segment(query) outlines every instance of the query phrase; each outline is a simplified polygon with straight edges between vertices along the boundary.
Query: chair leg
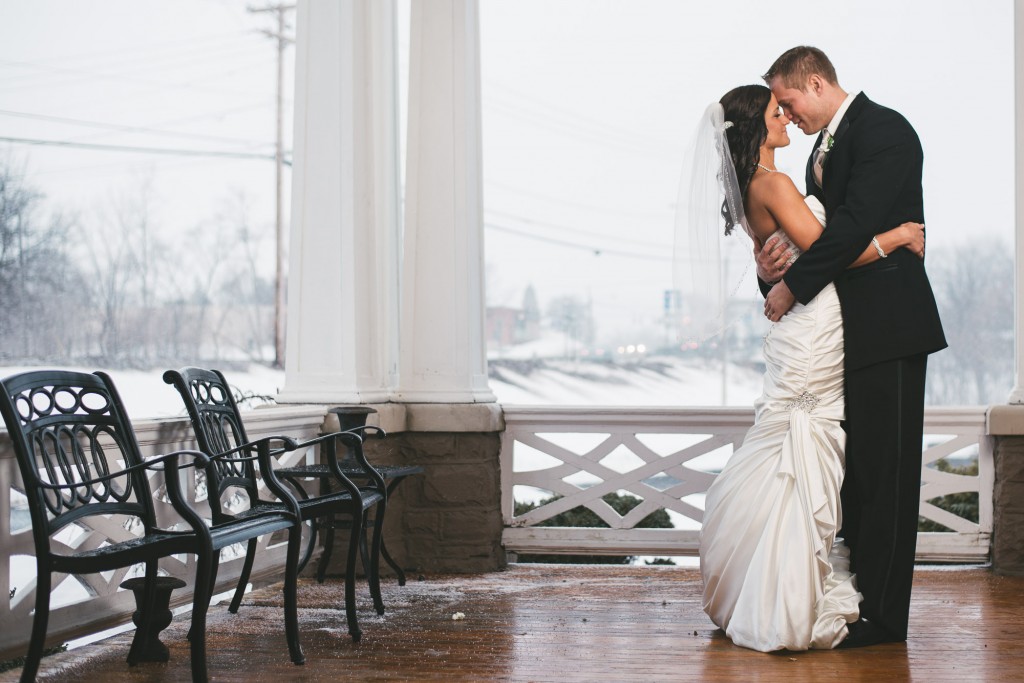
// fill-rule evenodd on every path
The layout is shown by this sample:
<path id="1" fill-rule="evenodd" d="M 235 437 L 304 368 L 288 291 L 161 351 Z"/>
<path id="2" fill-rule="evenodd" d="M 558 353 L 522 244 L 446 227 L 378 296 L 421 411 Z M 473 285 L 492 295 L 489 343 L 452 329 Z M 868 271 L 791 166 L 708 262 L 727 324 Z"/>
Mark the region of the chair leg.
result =
<path id="1" fill-rule="evenodd" d="M 299 574 L 305 568 L 311 558 L 316 546 L 317 533 L 320 522 L 319 518 L 311 518 L 304 521 L 303 525 L 309 529 L 309 536 L 305 546 L 301 548 L 298 569 Z"/>
<path id="2" fill-rule="evenodd" d="M 37 572 L 35 612 L 29 648 L 20 678 L 20 683 L 32 683 L 36 677 L 44 649 L 48 622 L 52 575 L 49 568 L 37 565 Z"/>
<path id="3" fill-rule="evenodd" d="M 297 609 L 297 585 L 298 567 L 301 542 L 301 522 L 300 525 L 292 528 L 289 532 L 285 583 L 284 588 L 284 600 L 286 635 L 291 659 L 294 664 L 299 665 L 306 663 L 300 642 Z"/>
<path id="4" fill-rule="evenodd" d="M 308 529 L 309 534 L 308 539 L 300 551 L 300 556 L 297 570 L 300 574 L 306 566 L 311 558 L 316 546 L 317 533 L 321 522 L 321 518 L 311 517 L 303 520 L 303 525 L 304 529 Z M 309 500 L 309 495 L 303 487 L 294 479 L 290 477 L 282 477 L 282 481 L 293 489 L 296 493 L 298 499 L 303 500 Z"/>
<path id="5" fill-rule="evenodd" d="M 246 555 L 235 592 L 229 607 L 229 613 L 237 613 L 249 582 L 257 547 L 257 538 L 253 538 L 248 541 Z"/>
<path id="6" fill-rule="evenodd" d="M 359 551 L 360 559 L 364 574 L 367 578 L 369 583 L 370 571 L 369 548 L 367 541 L 367 531 L 374 520 L 370 520 L 366 509 L 364 509 L 363 525 L 360 531 L 360 540 Z"/>
<path id="7" fill-rule="evenodd" d="M 324 538 L 324 548 L 318 563 L 317 570 L 317 582 L 321 584 L 324 583 L 327 568 L 332 554 L 335 535 L 335 527 L 333 515 L 327 517 Z"/>
<path id="8" fill-rule="evenodd" d="M 208 609 L 212 598 L 212 593 L 215 581 L 218 551 L 208 551 L 197 554 L 197 567 L 195 589 L 193 599 L 192 618 L 188 637 L 190 642 L 192 678 L 194 683 L 205 683 L 208 679 L 206 656 L 206 621 Z"/>
<path id="9" fill-rule="evenodd" d="M 212 600 L 212 596 L 216 586 L 218 572 L 219 568 L 220 554 L 220 550 L 213 550 L 211 559 L 207 564 L 205 571 L 197 562 L 197 579 L 196 583 L 198 591 L 200 572 L 204 572 L 201 576 L 207 576 L 207 586 L 208 594 L 205 599 L 207 608 Z M 194 621 L 187 635 L 187 639 L 191 641 L 194 630 Z M 204 621 L 205 619 L 205 609 L 204 611 Z"/>
<path id="10" fill-rule="evenodd" d="M 381 542 L 386 500 L 381 500 L 377 505 L 374 513 L 372 546 L 370 556 L 370 565 L 368 575 L 369 586 L 377 614 L 381 615 L 385 614 L 385 607 L 382 599 L 379 572 L 380 566 Z"/>
<path id="11" fill-rule="evenodd" d="M 363 517 L 361 508 L 356 507 L 352 512 L 352 524 L 349 547 L 346 565 L 345 590 L 345 606 L 349 632 L 354 642 L 359 642 L 361 638 L 361 632 L 358 625 L 356 610 L 355 591 L 355 579 L 358 550 L 363 524 Z"/>
<path id="12" fill-rule="evenodd" d="M 387 549 L 386 544 L 382 536 L 381 543 L 381 556 L 384 560 L 392 569 L 395 573 L 397 577 L 399 586 L 406 586 L 406 576 L 404 571 L 395 561 L 391 556 Z"/>

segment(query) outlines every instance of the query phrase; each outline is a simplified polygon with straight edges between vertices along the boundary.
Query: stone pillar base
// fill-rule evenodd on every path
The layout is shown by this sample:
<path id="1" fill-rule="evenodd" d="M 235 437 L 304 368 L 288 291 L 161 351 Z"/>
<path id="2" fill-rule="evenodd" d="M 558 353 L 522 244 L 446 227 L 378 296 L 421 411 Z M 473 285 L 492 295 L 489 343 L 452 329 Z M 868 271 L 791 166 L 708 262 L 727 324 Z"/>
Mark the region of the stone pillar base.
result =
<path id="1" fill-rule="evenodd" d="M 1005 575 L 1024 575 L 1024 406 L 1017 405 L 993 406 L 988 415 L 988 433 L 995 438 L 994 460 L 995 464 L 995 477 L 993 501 L 992 566 L 995 573 Z"/>
<path id="2" fill-rule="evenodd" d="M 476 573 L 503 569 L 507 563 L 501 540 L 503 524 L 500 506 L 500 439 L 504 426 L 500 407 L 494 404 L 373 404 L 378 412 L 369 416 L 368 423 L 381 427 L 389 433 L 385 439 L 368 438 L 364 446 L 370 463 L 385 465 L 421 465 L 425 471 L 404 480 L 389 500 L 383 533 L 389 552 L 399 566 L 405 569 L 410 581 L 417 580 L 417 572 Z M 345 573 L 344 554 L 337 549 L 347 547 L 347 533 L 340 530 L 335 539 L 335 551 L 328 574 L 339 575 Z M 391 570 L 382 561 L 381 572 L 385 577 Z M 331 415 L 325 428 L 335 428 Z"/>

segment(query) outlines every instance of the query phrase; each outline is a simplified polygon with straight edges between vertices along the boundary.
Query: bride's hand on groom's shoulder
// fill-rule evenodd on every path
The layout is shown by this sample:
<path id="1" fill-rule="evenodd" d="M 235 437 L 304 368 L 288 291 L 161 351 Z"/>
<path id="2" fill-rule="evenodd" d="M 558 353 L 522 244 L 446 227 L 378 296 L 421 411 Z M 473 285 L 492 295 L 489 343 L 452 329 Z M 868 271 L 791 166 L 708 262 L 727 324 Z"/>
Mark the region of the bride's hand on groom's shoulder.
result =
<path id="1" fill-rule="evenodd" d="M 789 268 L 790 249 L 777 233 L 770 236 L 762 243 L 755 237 L 754 252 L 758 277 L 763 281 L 770 284 L 777 283 Z"/>

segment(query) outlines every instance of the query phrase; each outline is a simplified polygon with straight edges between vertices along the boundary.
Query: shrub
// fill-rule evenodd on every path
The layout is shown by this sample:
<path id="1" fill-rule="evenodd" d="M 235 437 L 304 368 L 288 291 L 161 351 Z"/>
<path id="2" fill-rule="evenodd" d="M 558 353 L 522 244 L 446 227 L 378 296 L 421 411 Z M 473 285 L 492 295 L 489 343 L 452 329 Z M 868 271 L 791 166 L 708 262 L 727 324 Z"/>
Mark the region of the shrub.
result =
<path id="1" fill-rule="evenodd" d="M 524 563 L 606 564 L 629 564 L 636 559 L 632 556 L 588 555 L 541 555 L 521 554 L 518 561 Z M 587 527 L 610 528 L 597 514 L 585 507 L 579 506 L 541 522 L 535 526 L 552 527 Z M 608 493 L 601 498 L 620 515 L 625 515 L 643 501 L 635 496 L 614 493 Z M 667 512 L 662 509 L 651 513 L 637 524 L 637 528 L 674 528 Z M 556 495 L 544 499 L 537 503 L 526 503 L 516 502 L 514 515 L 519 516 L 563 497 Z M 658 564 L 672 564 L 671 561 L 654 561 Z"/>

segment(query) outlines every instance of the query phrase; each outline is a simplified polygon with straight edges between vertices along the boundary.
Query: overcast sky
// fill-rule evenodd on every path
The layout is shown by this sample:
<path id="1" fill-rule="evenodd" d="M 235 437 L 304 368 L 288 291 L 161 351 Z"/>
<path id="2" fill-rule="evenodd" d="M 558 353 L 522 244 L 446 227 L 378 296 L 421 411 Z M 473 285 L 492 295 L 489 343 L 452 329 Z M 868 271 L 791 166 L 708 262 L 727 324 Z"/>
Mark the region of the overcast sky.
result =
<path id="1" fill-rule="evenodd" d="M 916 127 L 924 144 L 926 216 L 930 249 L 950 248 L 971 239 L 1000 238 L 1011 245 L 1013 210 L 1012 4 L 1010 0 L 811 1 L 550 0 L 480 0 L 487 262 L 490 303 L 517 305 L 527 284 L 533 284 L 542 303 L 567 294 L 592 301 L 600 332 L 615 342 L 656 329 L 664 289 L 671 287 L 670 261 L 674 204 L 684 148 L 704 107 L 735 85 L 756 82 L 778 54 L 797 43 L 824 48 L 837 67 L 841 85 L 901 111 Z M 271 154 L 274 130 L 275 49 L 257 30 L 269 26 L 269 17 L 250 14 L 241 0 L 0 0 L 0 136 L 94 144 Z M 222 212 L 231 194 L 245 193 L 255 225 L 263 227 L 269 243 L 273 216 L 273 163 L 264 159 L 201 158 L 0 143 L 0 149 L 27 166 L 29 181 L 66 209 L 96 221 L 118 197 L 150 187 L 156 222 L 166 234 L 180 234 Z M 791 148 L 779 154 L 779 167 L 799 179 L 812 141 L 793 127 Z M 400 27 L 403 54 L 407 51 L 408 29 Z"/>
<path id="2" fill-rule="evenodd" d="M 487 234 L 493 295 L 511 295 L 524 280 L 534 282 L 542 299 L 559 290 L 593 298 L 599 321 L 624 320 L 622 327 L 648 327 L 660 311 L 661 291 L 671 283 L 668 255 L 682 154 L 703 109 L 733 86 L 755 82 L 781 52 L 797 44 L 815 44 L 832 57 L 842 85 L 902 112 L 915 125 L 924 145 L 926 214 L 930 248 L 937 249 L 993 235 L 1012 243 L 1013 131 L 1012 6 L 1009 0 L 966 3 L 949 0 L 830 2 L 706 2 L 582 0 L 493 2 L 482 2 L 485 185 L 488 221 L 534 233 L 544 231 L 547 237 L 605 247 L 601 254 L 549 244 L 512 266 L 508 259 L 528 238 L 492 228 Z M 803 184 L 803 168 L 813 140 L 791 126 L 792 145 L 777 156 L 778 166 Z M 523 216 L 539 223 L 515 222 L 509 215 Z"/>

